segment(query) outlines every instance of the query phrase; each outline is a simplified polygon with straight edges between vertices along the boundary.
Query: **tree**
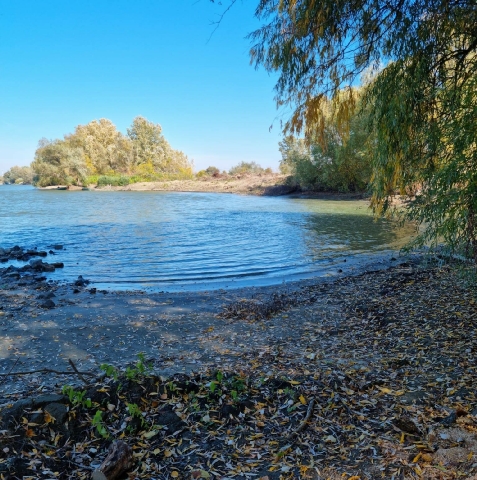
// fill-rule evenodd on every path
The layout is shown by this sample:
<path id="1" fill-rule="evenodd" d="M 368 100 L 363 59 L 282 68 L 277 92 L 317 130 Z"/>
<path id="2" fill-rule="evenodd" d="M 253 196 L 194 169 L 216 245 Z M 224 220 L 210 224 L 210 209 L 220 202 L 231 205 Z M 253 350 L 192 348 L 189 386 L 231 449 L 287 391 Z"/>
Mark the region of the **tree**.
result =
<path id="1" fill-rule="evenodd" d="M 164 175 L 176 178 L 192 178 L 192 165 L 183 153 L 172 148 L 163 136 L 161 127 L 141 117 L 135 117 L 127 136 L 120 133 L 109 119 L 94 120 L 85 125 L 77 125 L 74 133 L 65 135 L 63 140 L 58 139 L 51 141 L 42 138 L 39 144 L 32 167 L 35 173 L 35 183 L 40 186 L 64 184 L 77 184 L 94 183 L 124 185 L 132 182 L 162 179 Z"/>
<path id="2" fill-rule="evenodd" d="M 18 166 L 14 166 L 6 172 L 3 176 L 3 181 L 7 184 L 31 184 L 33 180 L 33 172 L 31 168 L 27 166 L 22 167 Z"/>
<path id="3" fill-rule="evenodd" d="M 124 147 L 124 142 L 122 134 L 116 130 L 116 126 L 109 120 L 103 118 L 99 120 L 94 120 L 85 125 L 78 125 L 73 134 L 64 137 L 74 147 L 80 148 L 84 151 L 86 165 L 90 173 L 94 173 L 105 174 L 117 170 L 123 162 L 121 157 L 120 152 Z"/>
<path id="4" fill-rule="evenodd" d="M 294 181 L 304 188 L 311 188 L 315 190 L 325 190 L 348 192 L 361 192 L 366 190 L 370 182 L 371 176 L 372 137 L 367 128 L 367 113 L 364 108 L 360 114 L 353 114 L 350 119 L 348 127 L 345 131 L 339 127 L 335 114 L 336 109 L 329 102 L 324 114 L 325 121 L 322 135 L 324 143 L 319 141 L 313 137 L 309 137 L 307 140 L 289 135 L 280 143 L 280 151 L 282 155 L 280 166 L 281 171 L 292 176 Z M 360 102 L 360 93 L 356 92 L 358 100 Z"/>
<path id="5" fill-rule="evenodd" d="M 256 174 L 263 173 L 264 169 L 260 165 L 253 161 L 251 162 L 245 162 L 243 161 L 238 164 L 230 169 L 229 172 L 230 175 L 247 174 Z"/>
<path id="6" fill-rule="evenodd" d="M 370 69 L 378 74 L 368 86 L 364 104 L 370 109 L 369 126 L 373 139 L 373 205 L 379 214 L 389 210 L 391 197 L 397 189 L 410 200 L 404 217 L 415 221 L 423 227 L 416 244 L 430 242 L 436 246 L 443 238 L 452 250 L 463 248 L 477 261 L 477 130 L 475 126 L 477 106 L 477 5 L 473 0 L 260 0 L 255 14 L 265 25 L 250 35 L 253 44 L 251 55 L 253 62 L 279 74 L 276 90 L 277 105 L 291 107 L 293 112 L 284 126 L 285 133 L 304 132 L 306 140 L 315 139 L 323 146 L 326 142 L 326 105 L 340 98 L 336 113 L 338 128 L 346 132 L 356 107 L 356 97 L 351 87 L 363 72 Z"/>

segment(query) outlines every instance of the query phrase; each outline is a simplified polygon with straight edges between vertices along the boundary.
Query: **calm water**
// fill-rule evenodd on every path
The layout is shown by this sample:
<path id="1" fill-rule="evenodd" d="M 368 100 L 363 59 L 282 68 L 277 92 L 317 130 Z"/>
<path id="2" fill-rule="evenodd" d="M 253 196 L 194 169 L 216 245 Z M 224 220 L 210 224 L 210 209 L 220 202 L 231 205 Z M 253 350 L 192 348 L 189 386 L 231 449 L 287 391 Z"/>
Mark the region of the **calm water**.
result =
<path id="1" fill-rule="evenodd" d="M 411 229 L 398 229 L 386 220 L 374 222 L 365 201 L 338 201 L 293 199 L 282 197 L 253 197 L 224 194 L 151 192 L 93 192 L 45 191 L 26 186 L 0 186 L 0 246 L 10 247 L 16 244 L 27 247 L 47 248 L 50 244 L 64 244 L 65 250 L 57 252 L 55 260 L 65 262 L 65 268 L 50 274 L 51 278 L 71 281 L 81 274 L 103 288 L 153 288 L 159 290 L 197 289 L 270 284 L 334 272 L 344 264 L 348 267 L 363 258 L 363 254 L 377 254 L 402 246 Z"/>

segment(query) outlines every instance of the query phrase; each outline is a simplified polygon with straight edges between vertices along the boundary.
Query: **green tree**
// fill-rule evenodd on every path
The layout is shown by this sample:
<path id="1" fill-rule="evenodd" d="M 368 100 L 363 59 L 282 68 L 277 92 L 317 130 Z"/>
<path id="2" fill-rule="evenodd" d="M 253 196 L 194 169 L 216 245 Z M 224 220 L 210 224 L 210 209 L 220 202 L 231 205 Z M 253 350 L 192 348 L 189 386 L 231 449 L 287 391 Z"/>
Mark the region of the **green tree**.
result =
<path id="1" fill-rule="evenodd" d="M 286 133 L 304 132 L 306 139 L 314 139 L 324 146 L 326 142 L 326 107 L 328 101 L 340 100 L 336 116 L 338 128 L 346 132 L 356 107 L 356 96 L 351 87 L 366 69 L 377 73 L 376 78 L 368 85 L 365 105 L 370 109 L 369 124 L 373 136 L 373 204 L 378 213 L 389 211 L 391 197 L 397 189 L 409 199 L 404 218 L 415 220 L 423 228 L 417 242 L 436 244 L 444 240 L 452 250 L 463 248 L 477 261 L 477 131 L 475 124 L 477 104 L 477 9 L 474 0 L 260 0 L 255 13 L 264 26 L 251 34 L 253 62 L 279 74 L 276 89 L 278 106 L 290 106 L 293 112 L 284 127 Z"/>
<path id="2" fill-rule="evenodd" d="M 85 125 L 78 125 L 73 134 L 64 136 L 72 147 L 82 149 L 84 154 L 84 158 L 89 174 L 104 174 L 112 172 L 121 168 L 124 163 L 120 152 L 125 148 L 123 136 L 117 131 L 116 126 L 109 120 L 103 118 L 99 120 L 94 120 Z"/>
<path id="3" fill-rule="evenodd" d="M 88 169 L 85 160 L 84 152 L 81 148 L 70 145 L 68 141 L 64 140 L 58 140 L 50 141 L 42 139 L 35 154 L 35 159 L 31 164 L 34 174 L 34 183 L 41 187 L 52 185 L 81 185 L 88 173 Z"/>
<path id="4" fill-rule="evenodd" d="M 33 180 L 33 172 L 31 168 L 27 166 L 19 167 L 21 166 L 15 166 L 10 169 L 3 175 L 3 179 L 4 183 L 9 184 L 31 184 Z"/>
<path id="5" fill-rule="evenodd" d="M 263 173 L 264 169 L 260 165 L 253 161 L 251 162 L 245 162 L 243 161 L 238 164 L 230 169 L 229 172 L 230 175 L 247 174 L 256 174 Z"/>

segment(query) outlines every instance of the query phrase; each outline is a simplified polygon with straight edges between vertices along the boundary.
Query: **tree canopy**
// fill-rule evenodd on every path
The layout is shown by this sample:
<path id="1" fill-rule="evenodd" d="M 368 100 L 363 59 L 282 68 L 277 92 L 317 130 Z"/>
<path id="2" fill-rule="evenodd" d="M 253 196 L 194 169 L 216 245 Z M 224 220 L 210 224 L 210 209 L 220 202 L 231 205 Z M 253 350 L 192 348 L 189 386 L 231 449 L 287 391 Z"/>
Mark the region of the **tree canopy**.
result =
<path id="1" fill-rule="evenodd" d="M 126 136 L 119 132 L 111 121 L 107 119 L 94 120 L 87 124 L 77 126 L 74 133 L 65 135 L 63 139 L 49 140 L 41 139 L 32 166 L 35 176 L 35 182 L 40 186 L 67 184 L 84 185 L 90 183 L 122 185 L 137 181 L 147 181 L 169 178 L 190 178 L 192 174 L 192 165 L 181 151 L 174 150 L 163 136 L 161 126 L 139 116 L 135 118 Z"/>
<path id="2" fill-rule="evenodd" d="M 277 105 L 290 107 L 292 112 L 284 127 L 285 134 L 304 133 L 306 141 L 314 140 L 326 145 L 326 110 L 331 102 L 337 127 L 346 133 L 356 107 L 356 97 L 353 87 L 364 73 L 373 73 L 361 105 L 368 109 L 368 130 L 371 137 L 373 205 L 378 213 L 389 211 L 390 199 L 396 191 L 407 196 L 408 202 L 404 217 L 416 221 L 422 228 L 416 244 L 438 244 L 444 240 L 453 250 L 463 248 L 477 260 L 477 130 L 475 123 L 477 112 L 477 3 L 471 0 L 259 0 L 255 15 L 262 21 L 263 26 L 249 35 L 252 42 L 251 57 L 254 64 L 279 73 L 276 89 Z"/>

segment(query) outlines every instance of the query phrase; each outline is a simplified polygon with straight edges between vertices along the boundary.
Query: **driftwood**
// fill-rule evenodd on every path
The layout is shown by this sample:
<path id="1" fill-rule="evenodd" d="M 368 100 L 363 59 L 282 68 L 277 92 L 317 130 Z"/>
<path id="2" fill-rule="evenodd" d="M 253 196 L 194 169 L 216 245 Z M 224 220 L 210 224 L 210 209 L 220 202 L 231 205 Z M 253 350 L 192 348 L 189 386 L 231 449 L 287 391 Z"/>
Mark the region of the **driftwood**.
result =
<path id="1" fill-rule="evenodd" d="M 124 441 L 114 441 L 111 445 L 105 459 L 99 468 L 92 473 L 92 480 L 114 480 L 119 477 L 124 473 L 132 468 L 133 464 L 133 459 L 132 450 Z"/>
<path id="2" fill-rule="evenodd" d="M 287 438 L 290 439 L 295 435 L 296 435 L 302 431 L 306 428 L 307 424 L 311 417 L 315 403 L 315 398 L 312 398 L 309 403 L 305 417 L 301 423 L 299 425 Z"/>

